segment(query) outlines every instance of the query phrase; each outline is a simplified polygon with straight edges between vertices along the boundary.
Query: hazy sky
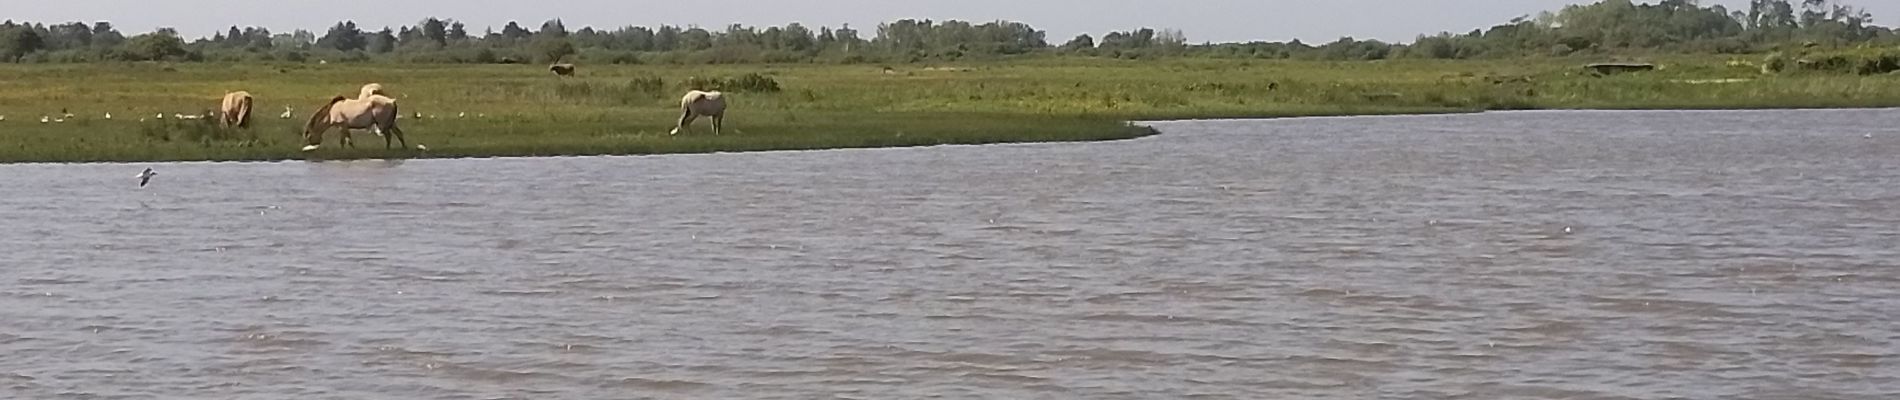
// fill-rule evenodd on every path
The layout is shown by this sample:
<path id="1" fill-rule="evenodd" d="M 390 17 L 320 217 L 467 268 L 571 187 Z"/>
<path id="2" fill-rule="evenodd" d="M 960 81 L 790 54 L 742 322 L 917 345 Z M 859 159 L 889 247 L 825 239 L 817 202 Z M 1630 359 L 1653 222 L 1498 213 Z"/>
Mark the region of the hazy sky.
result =
<path id="1" fill-rule="evenodd" d="M 267 27 L 278 33 L 304 28 L 319 33 L 338 20 L 353 20 L 365 28 L 411 25 L 429 16 L 461 20 L 475 33 L 516 20 L 534 30 L 545 20 L 561 17 L 569 28 L 672 24 L 720 28 L 733 23 L 762 26 L 798 22 L 811 26 L 850 24 L 869 35 L 878 23 L 901 18 L 1024 21 L 1049 32 L 1050 41 L 1058 44 L 1080 33 L 1096 34 L 1145 26 L 1182 29 L 1192 42 L 1302 39 L 1323 42 L 1345 36 L 1407 42 L 1420 33 L 1463 32 L 1583 1 L 1547 0 L 908 0 L 697 0 L 675 1 L 607 0 L 1 0 L 0 18 L 45 22 L 110 20 L 126 33 L 145 32 L 158 27 L 173 27 L 189 37 L 207 36 L 233 25 Z M 1850 2 L 1867 8 L 1883 26 L 1900 17 L 1900 0 L 1859 0 Z M 1704 1 L 1741 8 L 1747 0 Z"/>

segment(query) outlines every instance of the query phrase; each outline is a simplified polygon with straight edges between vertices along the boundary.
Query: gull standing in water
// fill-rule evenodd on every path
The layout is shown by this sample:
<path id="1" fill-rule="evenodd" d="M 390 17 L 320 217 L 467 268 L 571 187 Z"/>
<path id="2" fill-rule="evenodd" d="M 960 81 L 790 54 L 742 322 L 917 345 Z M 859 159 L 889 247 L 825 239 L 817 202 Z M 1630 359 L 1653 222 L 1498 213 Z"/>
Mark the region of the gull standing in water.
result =
<path id="1" fill-rule="evenodd" d="M 147 168 L 136 177 L 140 179 L 139 186 L 144 188 L 149 182 L 157 173 L 151 168 Z"/>

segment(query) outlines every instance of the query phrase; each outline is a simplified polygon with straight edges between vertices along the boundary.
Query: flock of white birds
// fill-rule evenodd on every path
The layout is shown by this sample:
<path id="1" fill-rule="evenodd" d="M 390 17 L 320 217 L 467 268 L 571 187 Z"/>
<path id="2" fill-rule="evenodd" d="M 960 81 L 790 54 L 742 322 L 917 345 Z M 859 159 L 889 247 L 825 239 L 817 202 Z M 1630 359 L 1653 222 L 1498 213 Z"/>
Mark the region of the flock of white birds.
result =
<path id="1" fill-rule="evenodd" d="M 138 122 L 146 122 L 150 120 L 163 120 L 169 118 L 181 120 L 191 120 L 212 119 L 216 118 L 215 112 L 208 112 L 204 114 L 194 114 L 172 113 L 169 117 L 164 113 L 158 113 L 149 118 L 139 118 Z M 42 115 L 38 122 L 43 124 L 62 123 L 70 121 L 76 121 L 79 117 L 63 108 L 58 116 L 50 115 Z M 417 112 L 410 116 L 397 116 L 401 118 L 426 119 L 439 119 L 439 115 L 427 115 Z M 289 106 L 285 106 L 283 112 L 277 117 L 288 120 L 295 117 L 295 110 Z M 115 115 L 106 111 L 101 118 L 105 120 L 113 120 Z M 456 115 L 457 118 L 467 118 L 471 115 L 466 112 L 461 112 Z M 0 114 L 0 122 L 7 122 L 9 117 Z M 487 118 L 486 113 L 474 115 L 478 118 Z"/>

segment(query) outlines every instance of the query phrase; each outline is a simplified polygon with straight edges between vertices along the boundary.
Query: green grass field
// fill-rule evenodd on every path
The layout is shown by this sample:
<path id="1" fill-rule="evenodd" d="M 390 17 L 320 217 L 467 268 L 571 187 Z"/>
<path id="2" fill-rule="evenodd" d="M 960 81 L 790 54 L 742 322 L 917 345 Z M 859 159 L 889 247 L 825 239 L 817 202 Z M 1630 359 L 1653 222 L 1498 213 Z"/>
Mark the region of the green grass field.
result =
<path id="1" fill-rule="evenodd" d="M 1576 60 L 1318 62 L 1215 60 L 1131 61 L 1055 58 L 947 65 L 879 65 L 583 66 L 578 77 L 559 78 L 534 65 L 509 66 L 180 64 L 4 65 L 0 77 L 0 162 L 52 162 L 530 156 L 674 153 L 1125 139 L 1155 133 L 1126 123 L 1133 120 L 1457 112 L 1508 109 L 1676 109 L 1853 107 L 1900 107 L 1900 76 L 1761 75 L 1758 68 L 1715 57 L 1660 59 L 1661 71 L 1601 77 L 1585 74 Z M 383 83 L 406 115 L 421 112 L 426 118 L 400 120 L 412 144 L 426 144 L 430 151 L 386 150 L 374 134 L 356 133 L 357 150 L 338 149 L 333 133 L 316 153 L 300 153 L 299 130 L 312 111 L 332 95 L 349 95 L 366 82 Z M 713 136 L 705 122 L 678 136 L 667 135 L 678 115 L 677 104 L 688 77 L 730 77 L 755 73 L 773 78 L 781 92 L 734 92 L 725 135 Z M 160 113 L 201 113 L 215 107 L 224 92 L 243 89 L 256 95 L 257 125 L 245 132 L 224 132 L 179 122 L 138 121 Z M 78 116 L 64 123 L 39 123 L 41 115 L 57 118 L 62 108 Z M 294 119 L 277 119 L 286 105 L 295 108 Z"/>

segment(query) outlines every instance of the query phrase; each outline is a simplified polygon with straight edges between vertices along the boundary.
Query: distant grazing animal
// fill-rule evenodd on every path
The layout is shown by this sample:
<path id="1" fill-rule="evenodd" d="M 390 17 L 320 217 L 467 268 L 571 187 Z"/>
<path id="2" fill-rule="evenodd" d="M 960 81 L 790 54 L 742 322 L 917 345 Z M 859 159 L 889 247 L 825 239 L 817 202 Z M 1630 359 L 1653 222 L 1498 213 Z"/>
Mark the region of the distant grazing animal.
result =
<path id="1" fill-rule="evenodd" d="M 559 76 L 570 76 L 574 75 L 576 71 L 576 66 L 573 64 L 562 63 L 558 64 L 554 64 L 549 67 L 550 71 Z"/>
<path id="2" fill-rule="evenodd" d="M 721 92 L 692 90 L 688 92 L 681 100 L 682 116 L 677 126 L 669 134 L 678 134 L 682 129 L 686 129 L 699 117 L 704 116 L 710 118 L 715 135 L 719 134 L 723 126 L 723 120 L 727 107 L 727 103 Z"/>
<path id="3" fill-rule="evenodd" d="M 220 108 L 222 117 L 220 121 L 224 127 L 249 128 L 252 116 L 253 98 L 247 91 L 237 91 L 226 94 Z"/>
<path id="4" fill-rule="evenodd" d="M 302 150 L 307 151 L 315 150 L 322 144 L 322 135 L 332 128 L 341 128 L 340 145 L 354 148 L 350 135 L 350 129 L 369 129 L 385 138 L 386 149 L 391 148 L 394 139 L 401 141 L 403 147 L 408 147 L 402 131 L 397 125 L 398 108 L 394 99 L 378 94 L 372 94 L 366 89 L 362 98 L 354 99 L 336 96 L 314 113 L 303 132 L 307 144 Z"/>

